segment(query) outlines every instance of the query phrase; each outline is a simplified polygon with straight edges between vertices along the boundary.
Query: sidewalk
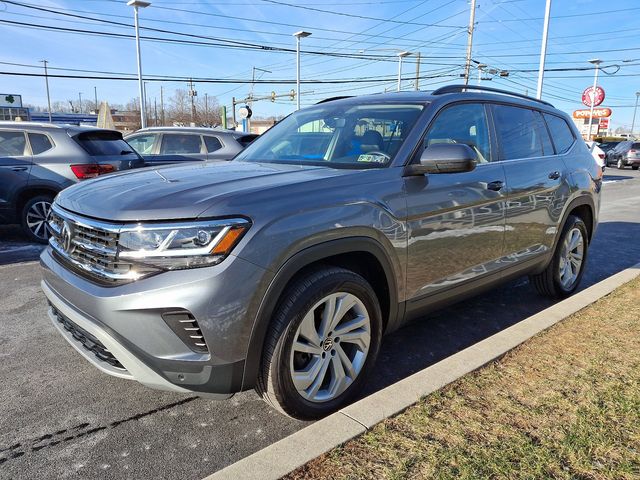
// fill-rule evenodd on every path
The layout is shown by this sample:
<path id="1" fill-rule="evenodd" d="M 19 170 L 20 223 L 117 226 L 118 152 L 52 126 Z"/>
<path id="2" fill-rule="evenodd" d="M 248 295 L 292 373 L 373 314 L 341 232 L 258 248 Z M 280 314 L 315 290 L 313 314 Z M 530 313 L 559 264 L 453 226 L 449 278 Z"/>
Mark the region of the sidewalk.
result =
<path id="1" fill-rule="evenodd" d="M 640 479 L 640 279 L 636 279 L 511 351 L 502 358 L 430 395 L 398 416 L 385 420 L 368 432 L 314 460 L 290 474 L 287 479 L 356 478 L 555 478 Z"/>

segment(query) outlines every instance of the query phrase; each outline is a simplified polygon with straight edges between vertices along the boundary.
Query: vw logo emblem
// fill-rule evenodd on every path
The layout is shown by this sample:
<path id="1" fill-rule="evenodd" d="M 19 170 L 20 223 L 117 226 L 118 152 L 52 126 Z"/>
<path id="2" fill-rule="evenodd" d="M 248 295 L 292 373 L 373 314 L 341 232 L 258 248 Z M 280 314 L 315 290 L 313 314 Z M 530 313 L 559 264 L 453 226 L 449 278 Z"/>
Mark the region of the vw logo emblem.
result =
<path id="1" fill-rule="evenodd" d="M 65 252 L 71 253 L 73 249 L 72 240 L 72 235 L 71 228 L 68 222 L 64 221 L 63 224 L 61 234 L 62 246 Z"/>

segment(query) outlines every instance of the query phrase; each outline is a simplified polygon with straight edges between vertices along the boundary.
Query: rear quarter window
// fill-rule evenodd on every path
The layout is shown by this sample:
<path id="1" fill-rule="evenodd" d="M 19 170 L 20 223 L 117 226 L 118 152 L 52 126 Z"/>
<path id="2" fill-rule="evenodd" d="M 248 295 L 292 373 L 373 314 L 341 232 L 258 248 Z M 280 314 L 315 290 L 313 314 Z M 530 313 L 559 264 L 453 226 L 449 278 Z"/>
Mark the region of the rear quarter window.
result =
<path id="1" fill-rule="evenodd" d="M 33 155 L 38 155 L 47 151 L 53 148 L 53 145 L 49 137 L 43 134 L 35 133 L 30 133 L 28 134 L 32 152 Z"/>
<path id="2" fill-rule="evenodd" d="M 543 116 L 546 122 L 554 144 L 556 149 L 556 154 L 562 154 L 567 152 L 573 144 L 575 140 L 572 130 L 564 119 L 555 115 L 544 113 Z"/>

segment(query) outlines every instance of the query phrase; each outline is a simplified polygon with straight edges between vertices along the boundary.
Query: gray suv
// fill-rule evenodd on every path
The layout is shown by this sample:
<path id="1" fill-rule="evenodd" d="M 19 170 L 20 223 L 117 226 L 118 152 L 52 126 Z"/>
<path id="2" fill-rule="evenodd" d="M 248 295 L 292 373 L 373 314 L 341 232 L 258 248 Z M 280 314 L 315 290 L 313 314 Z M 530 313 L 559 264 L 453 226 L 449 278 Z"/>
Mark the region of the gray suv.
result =
<path id="1" fill-rule="evenodd" d="M 255 141 L 231 162 L 180 165 L 116 174 L 72 187 L 59 194 L 52 209 L 50 246 L 42 253 L 43 285 L 53 323 L 75 349 L 103 372 L 157 388 L 226 398 L 232 393 L 253 388 L 277 409 L 297 418 L 315 418 L 339 409 L 356 394 L 373 368 L 383 335 L 428 312 L 477 293 L 487 287 L 527 274 L 540 293 L 557 298 L 572 294 L 580 282 L 598 217 L 602 174 L 569 117 L 545 102 L 485 88 L 450 86 L 431 92 L 408 92 L 329 100 L 292 114 Z"/>
<path id="2" fill-rule="evenodd" d="M 0 122 L 0 224 L 21 223 L 25 234 L 33 241 L 46 243 L 49 235 L 46 220 L 54 196 L 63 189 L 81 180 L 92 178 L 102 174 L 144 166 L 144 162 L 123 139 L 119 132 L 88 127 L 21 122 Z"/>
<path id="3" fill-rule="evenodd" d="M 153 166 L 188 161 L 221 160 L 230 160 L 258 136 L 230 130 L 195 127 L 152 127 L 139 130 L 126 137 L 127 142 L 145 159 L 145 165 Z"/>

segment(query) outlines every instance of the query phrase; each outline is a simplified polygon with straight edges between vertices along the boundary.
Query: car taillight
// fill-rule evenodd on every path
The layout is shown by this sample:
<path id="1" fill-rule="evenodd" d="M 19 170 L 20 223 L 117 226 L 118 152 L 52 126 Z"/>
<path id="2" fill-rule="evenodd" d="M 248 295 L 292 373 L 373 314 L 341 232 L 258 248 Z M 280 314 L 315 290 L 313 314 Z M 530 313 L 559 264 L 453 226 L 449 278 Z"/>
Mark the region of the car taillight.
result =
<path id="1" fill-rule="evenodd" d="M 600 159 L 604 159 L 605 158 L 605 154 L 603 153 L 599 154 L 598 155 Z"/>
<path id="2" fill-rule="evenodd" d="M 115 169 L 113 165 L 107 164 L 79 164 L 75 165 L 71 165 L 71 168 L 76 177 L 81 180 L 87 179 L 94 178 L 100 175 L 113 172 Z"/>
<path id="3" fill-rule="evenodd" d="M 634 154 L 636 154 L 637 150 L 631 149 L 633 150 L 629 150 L 629 153 Z"/>

